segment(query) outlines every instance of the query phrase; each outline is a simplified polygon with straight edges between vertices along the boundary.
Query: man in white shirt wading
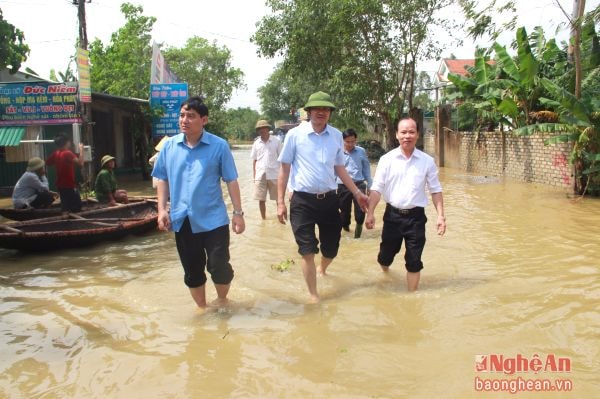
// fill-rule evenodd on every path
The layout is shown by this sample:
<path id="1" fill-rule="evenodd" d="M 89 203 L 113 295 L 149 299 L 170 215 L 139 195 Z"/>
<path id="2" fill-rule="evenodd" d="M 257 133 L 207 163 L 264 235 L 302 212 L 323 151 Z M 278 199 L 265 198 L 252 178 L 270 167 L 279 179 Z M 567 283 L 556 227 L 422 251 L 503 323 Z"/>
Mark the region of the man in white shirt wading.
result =
<path id="1" fill-rule="evenodd" d="M 380 158 L 371 189 L 365 225 L 369 229 L 373 229 L 375 222 L 374 211 L 382 195 L 387 204 L 383 219 L 383 225 L 380 249 L 377 260 L 383 271 L 387 272 L 404 240 L 406 248 L 405 259 L 405 266 L 407 270 L 407 291 L 415 291 L 418 287 L 422 266 L 421 256 L 425 243 L 425 225 L 427 221 L 424 210 L 427 204 L 426 185 L 431 193 L 432 200 L 437 212 L 437 233 L 442 236 L 446 230 L 442 192 L 442 188 L 438 178 L 438 170 L 432 157 L 415 148 L 419 136 L 416 123 L 412 118 L 399 120 L 396 136 L 399 142 L 399 147 L 389 152 Z"/>
<path id="2" fill-rule="evenodd" d="M 279 163 L 278 158 L 281 151 L 281 142 L 277 137 L 270 136 L 269 132 L 272 126 L 265 120 L 259 120 L 256 124 L 256 132 L 260 135 L 254 141 L 251 152 L 251 158 L 253 161 L 253 177 L 255 184 L 255 194 L 254 198 L 259 201 L 259 207 L 262 219 L 266 219 L 266 203 L 267 191 L 271 200 L 277 200 L 277 181 L 279 169 Z"/>
<path id="3" fill-rule="evenodd" d="M 342 132 L 328 124 L 332 111 L 336 109 L 327 93 L 318 92 L 312 94 L 304 107 L 310 118 L 310 122 L 301 124 L 288 132 L 279 159 L 281 164 L 278 182 L 278 219 L 283 224 L 287 218 L 287 209 L 284 201 L 288 184 L 293 193 L 290 203 L 290 220 L 295 238 L 299 248 L 298 252 L 303 258 L 302 265 L 304 277 L 313 303 L 320 302 L 317 290 L 315 256 L 319 251 L 319 242 L 322 255 L 318 273 L 326 276 L 326 270 L 338 252 L 342 226 L 340 221 L 337 191 L 336 174 L 356 198 L 361 207 L 366 208 L 367 198 L 356 186 L 346 170 L 344 165 Z M 315 224 L 319 229 L 319 240 L 315 233 Z"/>

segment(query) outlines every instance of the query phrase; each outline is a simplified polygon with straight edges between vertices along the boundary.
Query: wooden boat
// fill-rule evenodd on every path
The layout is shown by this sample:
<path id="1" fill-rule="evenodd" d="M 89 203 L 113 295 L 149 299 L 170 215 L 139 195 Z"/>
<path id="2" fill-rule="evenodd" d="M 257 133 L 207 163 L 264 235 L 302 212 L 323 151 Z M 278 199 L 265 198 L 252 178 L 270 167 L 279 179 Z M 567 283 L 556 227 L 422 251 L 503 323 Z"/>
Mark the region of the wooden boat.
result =
<path id="1" fill-rule="evenodd" d="M 118 240 L 130 234 L 139 234 L 157 228 L 157 202 L 152 200 L 144 200 L 130 204 L 85 211 L 77 214 L 19 222 L 0 224 L 0 247 L 30 252 L 79 247 L 90 245 L 101 241 L 112 240 Z"/>
<path id="2" fill-rule="evenodd" d="M 45 218 L 58 216 L 62 215 L 62 211 L 60 203 L 54 203 L 50 207 L 42 209 L 35 209 L 31 208 L 27 209 L 0 208 L 0 216 L 11 220 L 22 221 Z M 82 200 L 82 212 L 105 208 L 108 206 L 104 203 L 100 203 L 94 199 Z M 130 203 L 139 202 L 143 201 L 145 199 L 153 199 L 150 197 L 146 198 L 142 197 L 134 197 L 130 199 Z"/>

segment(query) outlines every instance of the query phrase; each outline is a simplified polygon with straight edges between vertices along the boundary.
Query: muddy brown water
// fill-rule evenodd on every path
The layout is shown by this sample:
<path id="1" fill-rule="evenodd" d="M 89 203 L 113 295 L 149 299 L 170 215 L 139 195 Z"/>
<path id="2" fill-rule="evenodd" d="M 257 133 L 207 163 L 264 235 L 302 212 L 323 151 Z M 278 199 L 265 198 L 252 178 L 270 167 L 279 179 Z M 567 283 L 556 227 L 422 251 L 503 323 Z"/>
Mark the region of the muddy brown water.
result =
<path id="1" fill-rule="evenodd" d="M 274 202 L 268 205 L 268 220 L 261 221 L 252 194 L 249 148 L 235 150 L 248 228 L 243 235 L 232 237 L 231 253 L 236 275 L 230 295 L 233 305 L 198 316 L 182 280 L 182 273 L 171 234 L 155 233 L 83 249 L 33 255 L 0 250 L 0 398 L 223 398 L 227 397 L 294 398 L 455 398 L 516 397 L 508 393 L 479 392 L 475 388 L 475 378 L 570 379 L 572 392 L 537 392 L 515 396 L 593 398 L 600 392 L 600 201 L 587 199 L 574 203 L 563 190 L 471 176 L 452 170 L 441 170 L 449 232 L 442 239 L 434 234 L 434 210 L 430 204 L 427 242 L 420 290 L 413 295 L 405 292 L 403 263 L 397 259 L 390 277 L 383 277 L 375 263 L 383 205 L 378 208 L 378 225 L 357 241 L 344 232 L 339 256 L 331 266 L 331 277 L 318 280 L 323 302 L 317 306 L 304 304 L 307 296 L 290 227 L 276 222 Z M 571 359 L 571 372 L 519 372 L 511 374 L 475 371 L 475 356 L 482 354 L 546 358 L 553 355 Z M 270 267 L 288 258 L 297 261 L 288 272 L 278 272 Z M 150 183 L 129 184 L 139 194 L 151 194 Z M 209 300 L 215 297 L 214 288 L 208 288 Z"/>

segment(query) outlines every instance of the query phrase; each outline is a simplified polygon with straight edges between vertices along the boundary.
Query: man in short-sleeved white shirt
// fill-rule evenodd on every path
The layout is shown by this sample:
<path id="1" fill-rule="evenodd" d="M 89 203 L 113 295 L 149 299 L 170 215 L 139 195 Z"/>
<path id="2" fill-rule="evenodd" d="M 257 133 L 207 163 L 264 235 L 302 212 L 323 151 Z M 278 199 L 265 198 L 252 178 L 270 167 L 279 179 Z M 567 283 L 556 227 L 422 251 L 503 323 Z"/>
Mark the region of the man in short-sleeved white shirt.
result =
<path id="1" fill-rule="evenodd" d="M 384 221 L 378 261 L 383 271 L 387 272 L 404 240 L 406 250 L 405 257 L 405 265 L 407 272 L 407 287 L 409 291 L 416 291 L 420 278 L 420 271 L 423 267 L 421 257 L 425 242 L 425 225 L 427 221 L 424 210 L 427 203 L 426 188 L 428 188 L 438 215 L 436 224 L 438 234 L 443 235 L 446 230 L 442 192 L 442 188 L 438 178 L 438 170 L 432 157 L 415 148 L 419 135 L 416 122 L 409 117 L 398 122 L 397 138 L 400 145 L 380 158 L 372 184 L 365 226 L 371 230 L 375 225 L 374 211 L 382 195 L 387 204 L 383 220 Z"/>
<path id="2" fill-rule="evenodd" d="M 251 152 L 251 158 L 253 161 L 253 177 L 255 184 L 255 194 L 254 198 L 259 201 L 259 208 L 262 219 L 266 219 L 266 203 L 267 191 L 271 200 L 277 200 L 277 181 L 279 169 L 279 163 L 278 158 L 281 151 L 281 141 L 277 138 L 270 135 L 271 125 L 265 120 L 259 120 L 256 125 L 256 131 L 259 135 L 254 141 Z"/>

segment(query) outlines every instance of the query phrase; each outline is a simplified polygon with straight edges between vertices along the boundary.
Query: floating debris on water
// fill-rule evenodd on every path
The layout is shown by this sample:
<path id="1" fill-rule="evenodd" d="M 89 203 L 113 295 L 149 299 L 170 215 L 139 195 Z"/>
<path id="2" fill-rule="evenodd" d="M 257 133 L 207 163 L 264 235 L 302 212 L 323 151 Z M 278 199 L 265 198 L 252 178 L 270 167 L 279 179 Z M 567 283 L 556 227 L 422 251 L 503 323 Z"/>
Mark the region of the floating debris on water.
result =
<path id="1" fill-rule="evenodd" d="M 272 264 L 271 267 L 272 270 L 276 270 L 280 272 L 288 271 L 291 266 L 295 264 L 295 261 L 292 259 L 287 259 L 277 264 Z"/>

